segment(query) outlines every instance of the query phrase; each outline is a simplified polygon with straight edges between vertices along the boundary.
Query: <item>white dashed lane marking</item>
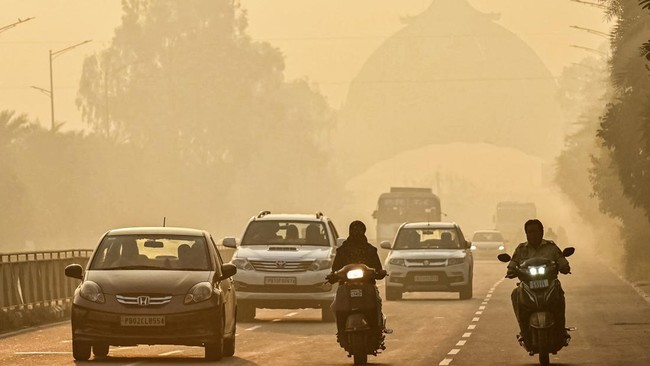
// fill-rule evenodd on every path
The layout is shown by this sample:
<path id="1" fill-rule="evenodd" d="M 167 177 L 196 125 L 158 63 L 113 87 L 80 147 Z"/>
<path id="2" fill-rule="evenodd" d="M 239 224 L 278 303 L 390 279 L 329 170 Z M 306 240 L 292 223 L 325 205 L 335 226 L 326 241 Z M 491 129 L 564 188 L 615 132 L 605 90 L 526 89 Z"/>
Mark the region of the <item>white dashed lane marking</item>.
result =
<path id="1" fill-rule="evenodd" d="M 71 352 L 53 352 L 43 351 L 41 352 L 15 352 L 16 355 L 68 355 L 73 353 Z"/>
<path id="2" fill-rule="evenodd" d="M 261 328 L 260 324 L 249 328 L 245 328 L 246 331 L 250 331 Z"/>
<path id="3" fill-rule="evenodd" d="M 495 289 L 503 280 L 503 278 L 495 283 L 493 287 L 489 290 L 478 309 L 475 313 L 475 315 L 482 315 Z M 471 337 L 472 332 L 466 332 L 460 337 L 464 339 L 459 340 L 456 344 L 457 347 L 461 347 L 466 345 L 467 339 Z M 442 360 L 438 365 L 443 366 L 450 365 L 454 358 L 448 357 Z M 459 348 L 452 348 L 447 354 L 452 356 L 459 353 L 461 349 Z M 467 330 L 473 330 L 477 328 L 477 324 L 470 324 L 467 328 Z M 480 321 L 480 317 L 473 317 L 471 321 L 473 323 Z"/>
<path id="4" fill-rule="evenodd" d="M 176 351 L 171 351 L 158 354 L 161 356 L 166 356 L 179 353 L 183 353 L 182 352 L 181 350 L 174 350 Z"/>

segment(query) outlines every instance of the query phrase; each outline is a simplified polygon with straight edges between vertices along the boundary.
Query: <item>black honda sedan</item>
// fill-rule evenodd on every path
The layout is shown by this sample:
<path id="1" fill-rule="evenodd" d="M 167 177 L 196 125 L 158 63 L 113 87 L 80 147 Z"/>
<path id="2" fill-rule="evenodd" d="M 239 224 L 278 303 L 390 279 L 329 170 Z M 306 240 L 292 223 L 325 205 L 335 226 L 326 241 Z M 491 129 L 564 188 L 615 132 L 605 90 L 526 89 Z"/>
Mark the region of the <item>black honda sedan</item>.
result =
<path id="1" fill-rule="evenodd" d="M 192 229 L 156 227 L 152 228 L 142 227 L 111 230 L 104 235 L 89 261 L 85 272 L 79 264 L 68 265 L 65 270 L 66 276 L 83 280 L 74 293 L 72 309 L 72 341 L 73 355 L 76 360 L 88 360 L 92 351 L 96 358 L 107 356 L 110 346 L 123 346 L 169 344 L 205 347 L 205 358 L 211 360 L 218 360 L 225 356 L 231 356 L 235 353 L 236 313 L 236 300 L 232 277 L 236 272 L 236 266 L 224 263 L 211 235 L 205 231 Z"/>

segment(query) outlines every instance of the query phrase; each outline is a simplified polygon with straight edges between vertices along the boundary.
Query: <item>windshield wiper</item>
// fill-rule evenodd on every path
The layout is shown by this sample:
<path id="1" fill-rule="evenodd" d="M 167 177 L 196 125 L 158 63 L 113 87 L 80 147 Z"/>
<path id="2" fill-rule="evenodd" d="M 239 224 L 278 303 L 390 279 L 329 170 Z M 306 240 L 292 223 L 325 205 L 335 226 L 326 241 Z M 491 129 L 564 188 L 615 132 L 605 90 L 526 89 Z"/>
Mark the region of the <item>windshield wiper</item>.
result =
<path id="1" fill-rule="evenodd" d="M 137 265 L 132 265 L 130 266 L 125 266 L 115 267 L 103 268 L 103 270 L 127 270 L 146 269 L 153 269 L 160 270 L 169 269 L 167 268 L 157 266 Z"/>

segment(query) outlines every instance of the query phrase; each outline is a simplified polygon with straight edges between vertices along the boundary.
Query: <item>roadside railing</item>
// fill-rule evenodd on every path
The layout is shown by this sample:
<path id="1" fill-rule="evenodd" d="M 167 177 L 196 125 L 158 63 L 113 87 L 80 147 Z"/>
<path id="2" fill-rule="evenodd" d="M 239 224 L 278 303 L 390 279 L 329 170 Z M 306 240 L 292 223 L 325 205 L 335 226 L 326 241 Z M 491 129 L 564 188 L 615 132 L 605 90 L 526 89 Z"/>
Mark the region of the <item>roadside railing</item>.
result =
<path id="1" fill-rule="evenodd" d="M 46 306 L 68 300 L 72 297 L 75 289 L 80 284 L 78 280 L 65 277 L 64 269 L 67 265 L 75 263 L 85 265 L 93 250 L 88 249 L 75 249 L 69 250 L 9 253 L 0 253 L 0 309 L 5 310 L 10 310 L 40 306 Z"/>

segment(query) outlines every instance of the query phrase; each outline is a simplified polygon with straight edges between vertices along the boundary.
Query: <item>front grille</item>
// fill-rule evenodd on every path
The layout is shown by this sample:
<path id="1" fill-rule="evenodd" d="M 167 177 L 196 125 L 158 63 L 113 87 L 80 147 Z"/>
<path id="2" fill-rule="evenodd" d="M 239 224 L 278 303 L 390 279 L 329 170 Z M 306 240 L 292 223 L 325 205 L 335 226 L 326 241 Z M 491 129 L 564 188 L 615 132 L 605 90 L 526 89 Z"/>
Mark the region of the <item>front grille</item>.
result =
<path id="1" fill-rule="evenodd" d="M 313 261 L 287 261 L 279 260 L 275 261 L 261 260 L 249 260 L 249 261 L 256 271 L 279 272 L 304 272 L 308 270 Z"/>
<path id="2" fill-rule="evenodd" d="M 441 267 L 446 265 L 446 259 L 407 259 L 406 258 L 405 263 L 407 267 Z"/>
<path id="3" fill-rule="evenodd" d="M 152 306 L 163 305 L 168 303 L 172 301 L 172 296 L 149 296 L 145 295 L 135 296 L 130 296 L 116 295 L 116 298 L 119 303 L 127 305 Z M 144 297 L 149 298 L 146 301 L 142 298 Z"/>

